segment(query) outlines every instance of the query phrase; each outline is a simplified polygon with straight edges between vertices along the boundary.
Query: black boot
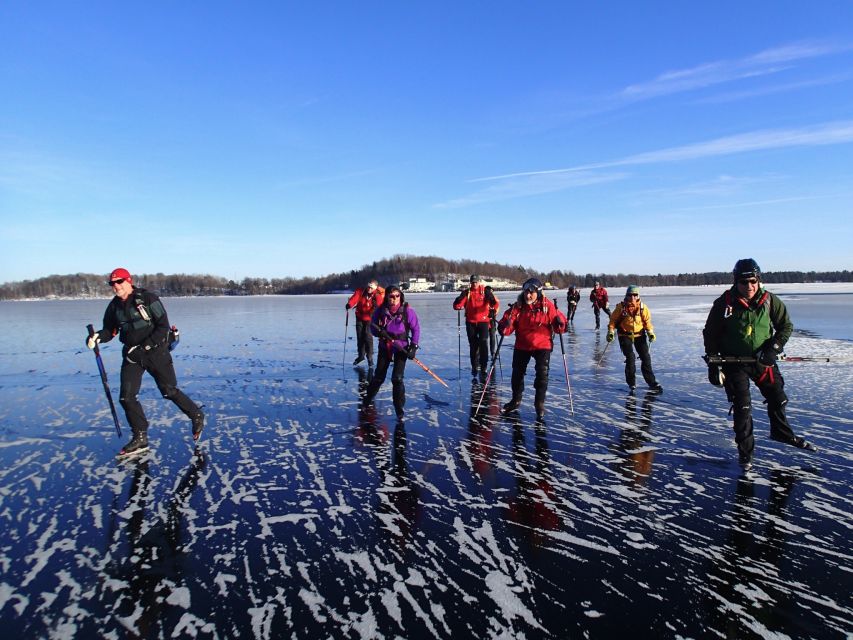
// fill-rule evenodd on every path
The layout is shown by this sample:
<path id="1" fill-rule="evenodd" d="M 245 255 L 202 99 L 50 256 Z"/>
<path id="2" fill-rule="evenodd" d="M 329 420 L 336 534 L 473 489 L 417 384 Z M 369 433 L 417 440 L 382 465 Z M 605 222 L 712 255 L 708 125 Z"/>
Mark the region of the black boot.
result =
<path id="1" fill-rule="evenodd" d="M 132 439 L 122 448 L 119 454 L 120 457 L 139 454 L 143 453 L 149 450 L 149 447 L 147 435 L 147 430 L 142 430 L 138 431 L 134 431 Z"/>
<path id="2" fill-rule="evenodd" d="M 398 419 L 402 419 L 404 417 L 405 393 L 405 389 L 401 383 L 392 387 L 392 397 L 396 415 Z"/>
<path id="3" fill-rule="evenodd" d="M 510 401 L 503 405 L 503 409 L 504 413 L 508 413 L 516 411 L 519 407 L 521 403 L 521 397 L 513 397 Z"/>
<path id="4" fill-rule="evenodd" d="M 199 409 L 198 413 L 191 417 L 192 423 L 192 435 L 194 441 L 198 441 L 204 428 L 204 420 L 205 416 L 201 409 Z"/>

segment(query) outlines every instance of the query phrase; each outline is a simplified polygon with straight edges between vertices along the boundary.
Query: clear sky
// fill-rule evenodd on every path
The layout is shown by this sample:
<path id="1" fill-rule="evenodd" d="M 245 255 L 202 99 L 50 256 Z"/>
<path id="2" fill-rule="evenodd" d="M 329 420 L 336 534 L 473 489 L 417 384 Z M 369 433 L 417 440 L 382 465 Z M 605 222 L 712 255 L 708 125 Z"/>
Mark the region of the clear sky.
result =
<path id="1" fill-rule="evenodd" d="M 7 0 L 0 4 L 0 282 L 79 272 L 105 273 L 120 265 L 136 273 L 208 273 L 229 278 L 319 275 L 344 271 L 399 253 L 494 261 L 547 271 L 665 273 L 728 270 L 739 257 L 754 256 L 765 270 L 853 269 L 853 1 L 590 2 L 447 1 L 269 2 L 51 2 Z"/>

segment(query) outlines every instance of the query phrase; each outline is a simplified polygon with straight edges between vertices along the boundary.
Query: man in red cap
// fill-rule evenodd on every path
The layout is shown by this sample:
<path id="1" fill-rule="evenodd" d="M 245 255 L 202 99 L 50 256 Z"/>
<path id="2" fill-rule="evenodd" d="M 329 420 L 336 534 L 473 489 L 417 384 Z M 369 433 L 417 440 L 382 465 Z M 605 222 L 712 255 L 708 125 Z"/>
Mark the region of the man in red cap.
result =
<path id="1" fill-rule="evenodd" d="M 153 377 L 163 397 L 175 403 L 192 422 L 193 439 L 198 440 L 204 426 L 204 413 L 178 386 L 169 346 L 170 325 L 164 306 L 157 295 L 143 288 L 134 286 L 131 275 L 126 269 L 116 268 L 110 275 L 108 283 L 115 295 L 109 304 L 104 315 L 103 328 L 86 338 L 86 344 L 92 350 L 99 342 L 108 342 L 117 335 L 123 344 L 121 375 L 120 402 L 124 409 L 133 435 L 132 440 L 121 449 L 120 456 L 141 453 L 148 450 L 148 422 L 137 396 L 141 386 L 142 375 L 146 371 Z"/>

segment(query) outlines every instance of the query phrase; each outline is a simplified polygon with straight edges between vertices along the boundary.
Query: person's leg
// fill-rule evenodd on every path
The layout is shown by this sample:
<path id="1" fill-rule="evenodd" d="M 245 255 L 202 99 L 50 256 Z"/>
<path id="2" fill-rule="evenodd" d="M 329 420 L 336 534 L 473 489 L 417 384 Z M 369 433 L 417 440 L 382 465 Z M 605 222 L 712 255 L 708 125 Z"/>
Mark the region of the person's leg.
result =
<path id="1" fill-rule="evenodd" d="M 120 374 L 120 388 L 119 401 L 125 412 L 126 417 L 132 433 L 132 439 L 121 451 L 128 452 L 142 448 L 147 448 L 148 444 L 147 438 L 148 422 L 138 398 L 144 368 L 141 364 L 128 362 L 125 357 L 122 362 Z"/>
<path id="2" fill-rule="evenodd" d="M 620 335 L 618 338 L 620 348 L 625 358 L 625 366 L 624 370 L 626 383 L 632 390 L 636 385 L 636 369 L 634 348 L 633 341 L 630 337 Z"/>
<path id="3" fill-rule="evenodd" d="M 488 367 L 489 347 L 489 323 L 477 323 L 476 327 L 478 347 L 478 364 L 481 373 L 486 371 Z"/>
<path id="4" fill-rule="evenodd" d="M 756 384 L 767 404 L 767 410 L 770 426 L 770 436 L 774 440 L 788 444 L 795 444 L 797 437 L 786 417 L 787 396 L 784 391 L 784 381 L 779 370 L 775 364 L 771 369 L 762 375 L 756 371 L 758 378 Z"/>
<path id="5" fill-rule="evenodd" d="M 536 411 L 537 419 L 542 419 L 544 415 L 544 408 L 548 385 L 551 353 L 549 350 L 538 350 L 533 353 L 535 361 L 535 378 L 534 382 L 535 394 L 534 406 Z"/>
<path id="6" fill-rule="evenodd" d="M 380 342 L 378 349 L 377 362 L 376 369 L 367 387 L 363 401 L 365 405 L 370 404 L 374 399 L 386 377 L 388 368 L 390 363 L 390 359 L 387 348 Z"/>
<path id="7" fill-rule="evenodd" d="M 392 395 L 395 412 L 398 418 L 402 418 L 404 414 L 404 408 L 406 400 L 405 395 L 404 375 L 405 367 L 408 359 L 405 353 L 396 353 L 393 359 L 392 382 Z"/>
<path id="8" fill-rule="evenodd" d="M 514 349 L 512 361 L 512 372 L 511 381 L 512 397 L 510 401 L 504 405 L 504 411 L 512 411 L 516 409 L 520 406 L 524 388 L 524 379 L 529 361 L 532 356 L 532 352 Z"/>
<path id="9" fill-rule="evenodd" d="M 479 342 L 476 323 L 471 323 L 466 321 L 466 333 L 469 345 L 469 356 L 472 375 L 477 375 L 478 371 L 479 351 Z"/>
<path id="10" fill-rule="evenodd" d="M 751 413 L 750 377 L 744 366 L 740 365 L 724 365 L 723 369 L 725 376 L 725 387 L 733 406 L 733 429 L 741 463 L 745 464 L 751 462 L 754 449 L 753 419 Z"/>
<path id="11" fill-rule="evenodd" d="M 634 342 L 634 346 L 641 360 L 641 373 L 647 385 L 653 389 L 657 389 L 659 386 L 656 380 L 652 367 L 650 352 L 647 336 L 644 334 L 635 338 Z"/>

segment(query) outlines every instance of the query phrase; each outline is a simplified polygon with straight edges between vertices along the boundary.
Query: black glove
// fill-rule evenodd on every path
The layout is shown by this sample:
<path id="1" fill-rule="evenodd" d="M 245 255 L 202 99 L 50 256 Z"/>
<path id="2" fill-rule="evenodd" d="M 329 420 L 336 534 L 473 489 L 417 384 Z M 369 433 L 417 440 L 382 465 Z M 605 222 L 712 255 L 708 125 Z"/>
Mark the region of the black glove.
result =
<path id="1" fill-rule="evenodd" d="M 725 377 L 723 373 L 720 365 L 716 364 L 708 364 L 708 379 L 711 384 L 715 386 L 724 386 Z"/>
<path id="2" fill-rule="evenodd" d="M 782 346 L 771 338 L 764 343 L 759 351 L 756 355 L 757 361 L 760 366 L 771 367 L 776 363 L 778 356 L 783 350 Z"/>
<path id="3" fill-rule="evenodd" d="M 487 302 L 491 304 L 496 304 L 497 302 L 495 297 L 493 291 L 492 287 L 488 286 L 484 290 L 484 295 Z"/>
<path id="4" fill-rule="evenodd" d="M 715 386 L 724 386 L 725 377 L 722 371 L 722 367 L 718 364 L 709 362 L 710 356 L 711 355 L 707 354 L 702 357 L 706 362 L 708 366 L 708 379 L 711 384 Z"/>
<path id="5" fill-rule="evenodd" d="M 414 359 L 417 351 L 418 349 L 418 345 L 414 343 L 413 343 L 411 344 L 410 344 L 406 352 L 408 359 Z"/>
<path id="6" fill-rule="evenodd" d="M 351 309 L 351 307 L 348 302 L 347 304 L 346 302 L 345 307 L 345 308 L 347 311 Z"/>
<path id="7" fill-rule="evenodd" d="M 389 342 L 393 341 L 389 333 L 388 333 L 384 328 L 379 330 L 378 335 L 379 339 Z"/>

